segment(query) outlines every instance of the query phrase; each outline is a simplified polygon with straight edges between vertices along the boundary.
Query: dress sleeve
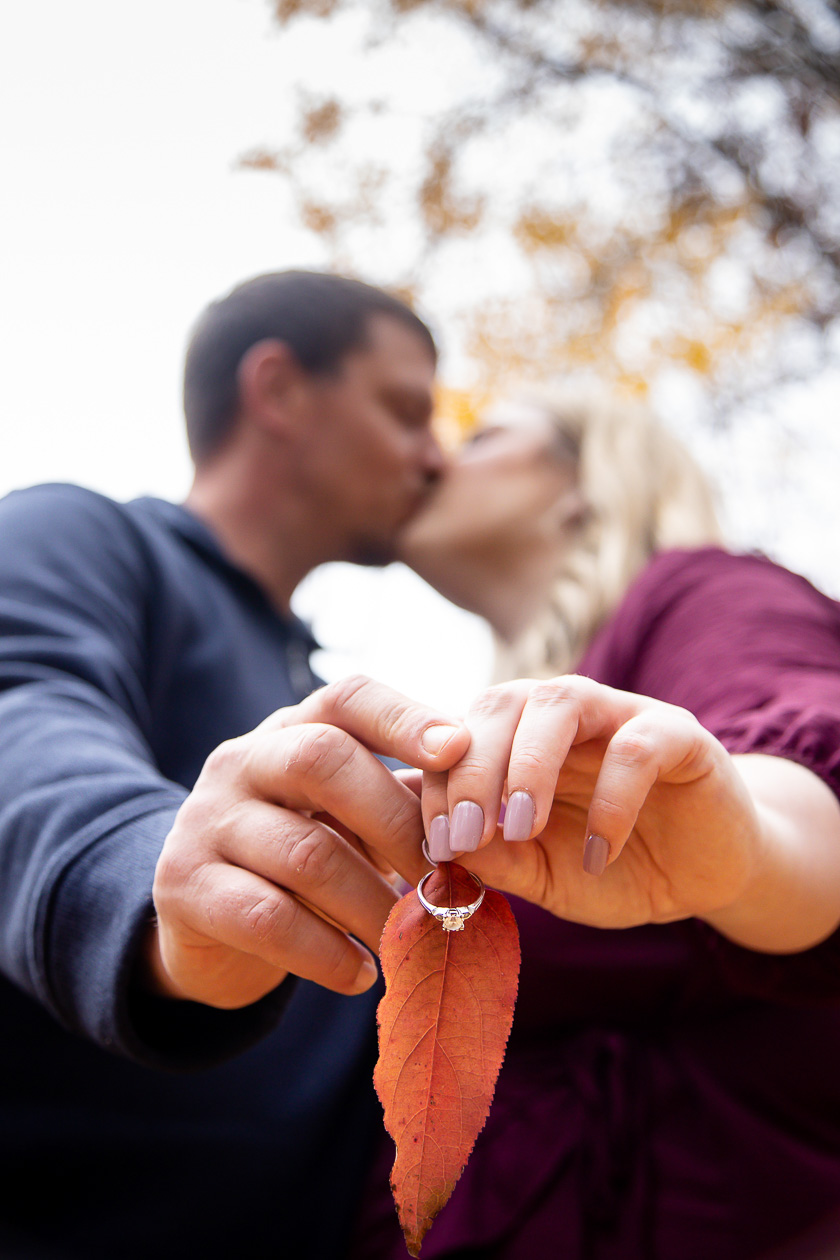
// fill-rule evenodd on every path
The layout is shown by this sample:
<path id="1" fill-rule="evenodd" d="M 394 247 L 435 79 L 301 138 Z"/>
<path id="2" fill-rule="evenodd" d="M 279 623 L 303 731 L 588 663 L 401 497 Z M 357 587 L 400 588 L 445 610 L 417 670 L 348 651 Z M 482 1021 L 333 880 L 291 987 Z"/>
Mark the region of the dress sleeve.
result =
<path id="1" fill-rule="evenodd" d="M 42 1004 L 67 1028 L 148 1065 L 191 1067 L 221 1058 L 250 1043 L 277 1012 L 254 1008 L 239 1021 L 191 1005 L 132 998 L 131 981 L 139 941 L 152 915 L 151 889 L 157 857 L 187 790 L 160 775 L 148 741 L 147 673 L 148 564 L 133 528 L 115 503 L 74 487 L 43 487 L 10 495 L 0 507 L 0 969 L 19 987 Z"/>
<path id="2" fill-rule="evenodd" d="M 813 770 L 840 799 L 840 606 L 804 580 L 759 555 L 732 555 L 717 548 L 663 553 L 646 569 L 585 660 L 585 671 L 616 686 L 688 708 L 733 754 L 757 752 L 787 758 Z M 732 986 L 756 995 L 809 1001 L 840 998 L 840 932 L 803 954 L 783 956 L 761 954 L 736 946 L 699 922 L 696 928 Z"/>
<path id="3" fill-rule="evenodd" d="M 624 688 L 688 708 L 732 753 L 761 752 L 798 761 L 820 775 L 840 797 L 840 606 L 798 576 L 757 555 L 736 556 L 712 547 L 696 552 L 663 552 L 644 572 L 586 660 L 586 671 Z"/>

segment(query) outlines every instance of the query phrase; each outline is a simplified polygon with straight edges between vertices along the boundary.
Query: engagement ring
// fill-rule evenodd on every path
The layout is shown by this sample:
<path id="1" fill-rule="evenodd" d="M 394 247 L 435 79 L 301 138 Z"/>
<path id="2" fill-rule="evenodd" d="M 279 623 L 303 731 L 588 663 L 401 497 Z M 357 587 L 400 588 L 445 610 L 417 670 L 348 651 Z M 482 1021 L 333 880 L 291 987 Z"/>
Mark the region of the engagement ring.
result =
<path id="1" fill-rule="evenodd" d="M 422 889 L 434 871 L 428 873 L 422 878 L 417 886 L 417 894 L 421 904 L 426 911 L 440 922 L 445 931 L 462 931 L 466 920 L 470 918 L 478 909 L 481 905 L 485 894 L 485 887 L 483 881 L 472 872 L 467 871 L 479 890 L 479 894 L 476 900 L 467 906 L 449 907 L 442 907 L 436 906 L 429 902 L 425 896 Z"/>

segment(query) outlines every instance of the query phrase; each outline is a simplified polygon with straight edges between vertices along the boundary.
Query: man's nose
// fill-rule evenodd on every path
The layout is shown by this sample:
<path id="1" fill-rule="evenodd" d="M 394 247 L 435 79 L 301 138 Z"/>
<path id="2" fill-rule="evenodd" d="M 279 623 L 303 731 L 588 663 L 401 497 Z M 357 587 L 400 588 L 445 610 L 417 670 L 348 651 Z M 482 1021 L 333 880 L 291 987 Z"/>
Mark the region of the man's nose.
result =
<path id="1" fill-rule="evenodd" d="M 424 448 L 424 459 L 423 464 L 426 477 L 429 482 L 437 481 L 443 474 L 448 466 L 449 460 L 434 432 L 429 432 Z"/>

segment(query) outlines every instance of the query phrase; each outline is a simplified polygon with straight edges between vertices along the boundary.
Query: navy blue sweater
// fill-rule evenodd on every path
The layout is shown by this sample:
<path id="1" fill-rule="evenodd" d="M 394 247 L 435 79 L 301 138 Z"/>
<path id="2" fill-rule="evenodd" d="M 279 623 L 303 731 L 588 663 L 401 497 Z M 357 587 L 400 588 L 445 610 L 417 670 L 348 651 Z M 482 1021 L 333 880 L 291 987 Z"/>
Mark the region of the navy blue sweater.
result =
<path id="1" fill-rule="evenodd" d="M 5 1260 L 200 1256 L 205 1260 L 250 1254 L 339 1258 L 376 1118 L 371 1087 L 375 993 L 344 999 L 307 983 L 290 981 L 249 1009 L 232 1013 L 145 997 L 131 985 L 137 943 L 151 914 L 151 882 L 160 847 L 207 754 L 223 740 L 250 730 L 276 708 L 295 703 L 318 684 L 307 663 L 312 642 L 302 624 L 279 617 L 256 584 L 226 559 L 208 530 L 184 509 L 149 498 L 123 506 L 74 486 L 49 486 L 16 493 L 0 502 L 0 1111 L 0 1255 Z"/>

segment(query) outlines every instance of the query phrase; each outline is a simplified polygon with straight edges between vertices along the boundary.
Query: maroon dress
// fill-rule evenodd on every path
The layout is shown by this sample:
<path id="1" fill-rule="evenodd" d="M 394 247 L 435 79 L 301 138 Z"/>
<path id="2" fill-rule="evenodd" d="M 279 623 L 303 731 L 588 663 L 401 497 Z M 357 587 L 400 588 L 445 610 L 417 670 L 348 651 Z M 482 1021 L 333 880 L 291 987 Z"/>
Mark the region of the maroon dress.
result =
<path id="1" fill-rule="evenodd" d="M 520 992 L 511 1038 L 489 1118 L 460 1181 L 423 1244 L 423 1260 L 454 1257 L 482 1260 L 750 1260 L 790 1245 L 840 1208 L 840 932 L 808 951 L 788 956 L 765 955 L 734 945 L 698 919 L 617 931 L 569 924 L 523 901 L 511 898 L 519 922 L 523 955 Z M 687 707 L 734 753 L 763 752 L 803 763 L 840 793 L 840 606 L 797 577 L 757 556 L 736 556 L 714 548 L 661 554 L 649 565 L 581 661 L 579 671 L 610 685 Z M 361 1210 L 353 1253 L 357 1260 L 405 1260 L 405 1251 L 387 1184 L 394 1146 L 385 1138 Z"/>

